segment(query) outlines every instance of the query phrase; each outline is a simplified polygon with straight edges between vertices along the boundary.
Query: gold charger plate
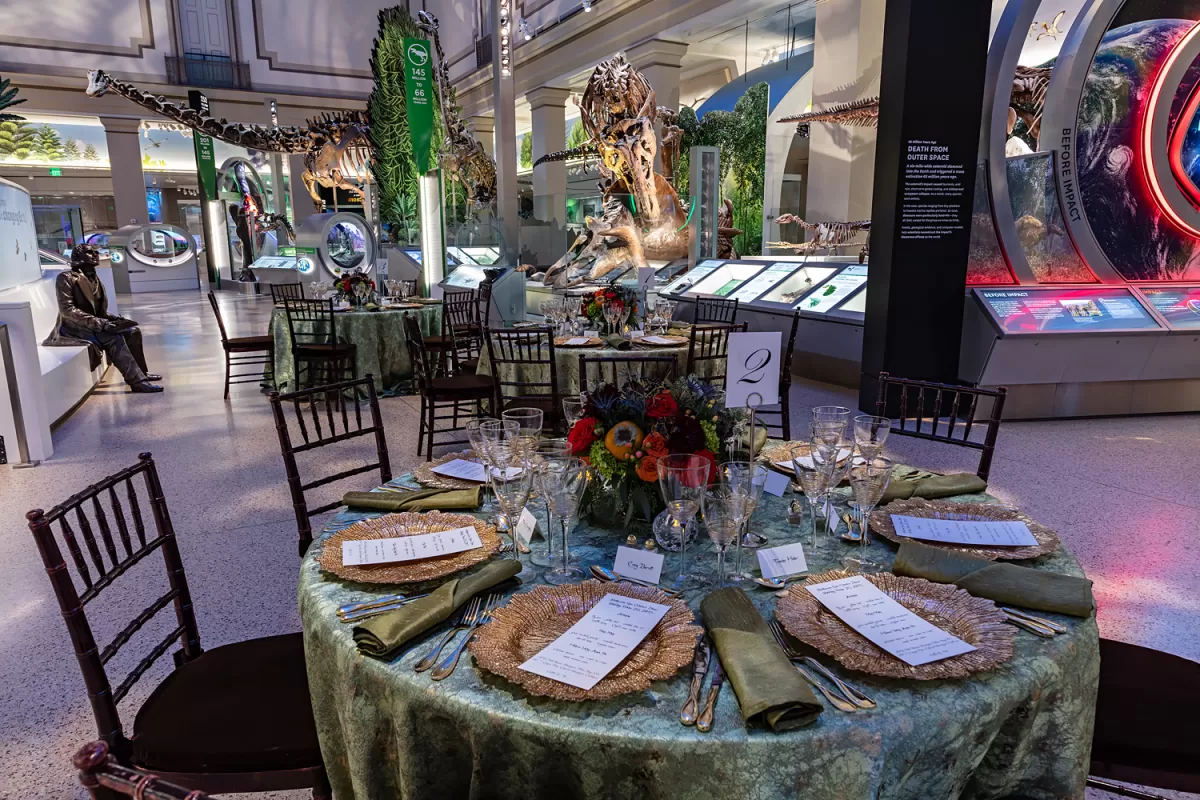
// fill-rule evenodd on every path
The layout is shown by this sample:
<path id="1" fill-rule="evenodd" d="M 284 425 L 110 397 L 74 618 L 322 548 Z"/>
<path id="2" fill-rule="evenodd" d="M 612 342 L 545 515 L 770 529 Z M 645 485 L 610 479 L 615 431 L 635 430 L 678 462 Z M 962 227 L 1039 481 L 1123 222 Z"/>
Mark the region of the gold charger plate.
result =
<path id="1" fill-rule="evenodd" d="M 317 560 L 321 568 L 345 580 L 374 584 L 399 584 L 423 582 L 453 574 L 482 562 L 498 551 L 501 543 L 495 527 L 470 515 L 438 512 L 401 512 L 363 520 L 333 534 L 325 540 Z M 361 566 L 345 566 L 342 562 L 342 542 L 402 537 L 455 529 L 467 526 L 474 527 L 482 542 L 482 547 L 449 555 L 406 562 Z"/>
<path id="2" fill-rule="evenodd" d="M 647 689 L 652 681 L 667 679 L 692 661 L 697 639 L 703 632 L 685 603 L 655 588 L 587 580 L 580 584 L 557 586 L 538 586 L 529 592 L 513 596 L 506 605 L 495 610 L 491 622 L 479 629 L 469 646 L 478 666 L 521 686 L 531 694 L 573 701 L 606 699 Z M 589 691 L 518 669 L 521 665 L 564 633 L 608 593 L 671 606 L 666 614 L 629 656 Z"/>
<path id="3" fill-rule="evenodd" d="M 670 341 L 658 342 L 648 342 L 645 336 L 634 341 L 634 343 L 646 347 L 674 347 L 688 343 L 689 339 L 685 337 L 668 334 L 667 335 L 657 334 L 652 334 L 662 339 Z"/>
<path id="4" fill-rule="evenodd" d="M 811 443 L 802 441 L 792 441 L 770 444 L 762 448 L 758 454 L 758 459 L 767 461 L 771 467 L 790 475 L 794 474 L 794 469 L 791 464 L 791 454 L 794 448 L 800 449 L 802 455 L 809 455 L 811 451 Z M 838 460 L 840 464 L 844 462 L 848 455 Z"/>
<path id="5" fill-rule="evenodd" d="M 473 449 L 460 452 L 447 454 L 436 458 L 431 461 L 418 464 L 413 470 L 413 476 L 421 485 L 429 488 L 454 489 L 472 488 L 482 485 L 482 482 L 478 482 L 441 475 L 434 472 L 432 468 L 446 464 L 458 459 L 473 461 L 478 460 Z"/>
<path id="6" fill-rule="evenodd" d="M 922 579 L 897 576 L 889 573 L 863 575 L 872 583 L 910 611 L 977 648 L 971 652 L 919 666 L 911 666 L 875 645 L 829 611 L 802 585 L 793 585 L 777 603 L 776 616 L 790 634 L 833 658 L 848 668 L 883 677 L 923 680 L 960 678 L 974 673 L 987 671 L 1012 657 L 1015 629 L 1005 622 L 1006 617 L 992 601 L 975 597 L 951 584 L 938 584 Z M 806 586 L 849 577 L 857 573 L 837 569 L 809 577 Z"/>
<path id="7" fill-rule="evenodd" d="M 897 545 L 905 541 L 916 541 L 926 545 L 990 560 L 1019 560 L 1036 558 L 1057 551 L 1061 544 L 1055 531 L 1033 520 L 1019 510 L 1000 504 L 911 498 L 893 501 L 886 506 L 872 512 L 870 519 L 871 529 Z M 892 514 L 915 517 L 959 519 L 982 521 L 1020 521 L 1025 523 L 1037 541 L 1036 545 L 1001 547 L 976 547 L 916 539 L 897 535 L 891 519 Z"/>
<path id="8" fill-rule="evenodd" d="M 561 337 L 555 337 L 555 347 L 568 347 L 573 348 L 596 347 L 604 344 L 604 339 L 597 337 L 587 337 L 587 344 L 567 344 L 572 338 L 586 338 L 582 337 L 559 336 Z"/>

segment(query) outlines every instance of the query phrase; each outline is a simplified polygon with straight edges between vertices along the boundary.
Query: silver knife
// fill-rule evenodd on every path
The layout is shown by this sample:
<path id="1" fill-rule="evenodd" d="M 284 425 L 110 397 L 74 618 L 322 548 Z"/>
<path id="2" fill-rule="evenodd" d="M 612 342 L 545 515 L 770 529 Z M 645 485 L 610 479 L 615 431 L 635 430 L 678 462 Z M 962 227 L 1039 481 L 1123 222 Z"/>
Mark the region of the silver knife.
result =
<path id="1" fill-rule="evenodd" d="M 712 727 L 715 706 L 725 675 L 719 656 L 714 652 L 712 658 L 714 665 L 713 679 L 705 705 L 696 723 L 697 729 L 702 732 L 709 732 Z"/>
<path id="2" fill-rule="evenodd" d="M 680 714 L 680 720 L 683 725 L 690 726 L 697 723 L 699 697 L 708 668 L 710 657 L 710 646 L 706 637 L 702 637 L 697 644 L 692 670 L 693 676 L 690 686 L 688 698 Z"/>
<path id="3" fill-rule="evenodd" d="M 1015 616 L 1043 626 L 1058 634 L 1064 634 L 1070 632 L 1067 627 L 1046 618 L 1038 617 L 1023 611 L 1008 607 L 1000 607 L 1002 611 L 1011 616 Z"/>

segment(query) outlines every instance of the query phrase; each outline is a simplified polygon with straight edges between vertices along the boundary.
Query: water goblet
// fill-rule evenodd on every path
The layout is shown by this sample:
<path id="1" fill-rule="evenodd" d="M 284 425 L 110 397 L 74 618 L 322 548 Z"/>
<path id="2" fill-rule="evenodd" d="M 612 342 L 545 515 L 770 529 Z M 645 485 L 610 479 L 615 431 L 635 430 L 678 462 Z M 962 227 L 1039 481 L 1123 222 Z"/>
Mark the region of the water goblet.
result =
<path id="1" fill-rule="evenodd" d="M 585 403 L 581 397 L 567 397 L 562 400 L 563 409 L 568 431 L 584 416 Z"/>
<path id="2" fill-rule="evenodd" d="M 486 443 L 480 426 L 485 422 L 497 420 L 489 417 L 480 417 L 467 420 L 465 427 L 469 442 L 477 458 L 484 467 L 486 477 L 490 461 L 487 454 Z M 493 514 L 497 511 L 498 506 L 485 491 L 485 500 L 480 509 L 483 514 Z M 490 489 L 490 482 L 485 480 L 485 489 Z"/>
<path id="3" fill-rule="evenodd" d="M 682 454 L 672 454 L 657 460 L 658 476 L 668 513 L 683 531 L 699 512 L 704 493 L 709 483 L 710 463 L 708 459 L 696 455 Z M 687 540 L 684 536 L 681 541 L 678 571 L 669 586 L 678 590 L 696 588 L 704 584 L 703 578 L 689 572 L 687 556 Z"/>
<path id="4" fill-rule="evenodd" d="M 748 524 L 761 498 L 768 474 L 767 468 L 763 465 L 748 461 L 730 461 L 720 465 L 719 474 L 722 487 L 726 489 L 730 498 L 731 510 L 738 522 L 740 534 L 737 539 L 735 562 L 735 571 L 730 580 L 735 583 L 739 583 L 750 578 L 742 569 L 742 551 L 746 541 Z M 764 537 L 752 545 L 759 546 L 766 542 Z"/>
<path id="5" fill-rule="evenodd" d="M 520 407 L 507 410 L 502 413 L 502 420 L 516 422 L 519 426 L 516 438 L 513 443 L 514 456 L 519 462 L 528 467 L 537 448 L 540 439 L 543 426 L 543 410 L 536 408 Z"/>
<path id="6" fill-rule="evenodd" d="M 815 543 L 816 522 L 817 516 L 816 508 L 819 501 L 825 497 L 828 488 L 829 474 L 823 469 L 818 467 L 815 460 L 808 455 L 809 449 L 801 445 L 796 445 L 790 452 L 791 460 L 800 490 L 804 497 L 809 510 L 810 530 L 810 542 Z"/>
<path id="7" fill-rule="evenodd" d="M 866 557 L 866 549 L 869 545 L 869 516 L 874 507 L 880 502 L 887 488 L 894 465 L 890 460 L 880 457 L 852 466 L 850 470 L 850 483 L 855 502 L 856 514 L 860 529 L 859 540 L 859 554 L 845 559 L 843 563 L 849 567 L 865 573 L 883 571 L 884 565 Z"/>
<path id="8" fill-rule="evenodd" d="M 891 429 L 891 420 L 887 417 L 868 415 L 859 415 L 854 418 L 854 437 L 859 451 L 863 458 L 870 460 L 880 456 Z"/>
<path id="9" fill-rule="evenodd" d="M 581 459 L 573 457 L 555 457 L 547 459 L 543 467 L 542 481 L 547 501 L 554 514 L 558 516 L 561 530 L 562 544 L 560 556 L 560 566 L 547 571 L 544 576 L 548 584 L 561 585 L 580 580 L 585 576 L 583 570 L 571 564 L 568 541 L 568 531 L 571 519 L 576 513 L 587 489 L 590 473 L 587 466 Z"/>
<path id="10" fill-rule="evenodd" d="M 721 588 L 727 585 L 726 574 L 726 551 L 729 545 L 735 541 L 741 528 L 741 521 L 737 512 L 738 503 L 736 498 L 731 495 L 727 487 L 722 486 L 705 494 L 702 513 L 706 528 L 717 549 L 717 577 L 716 588 Z"/>
<path id="11" fill-rule="evenodd" d="M 571 446 L 566 438 L 555 438 L 553 439 L 543 439 L 538 445 L 532 462 L 533 482 L 533 490 L 539 496 L 531 501 L 531 505 L 539 505 L 544 507 L 546 522 L 543 539 L 545 543 L 544 548 L 534 548 L 530 556 L 530 562 L 536 566 L 547 567 L 553 563 L 553 514 L 543 480 L 545 465 L 550 458 L 570 457 Z"/>
<path id="12" fill-rule="evenodd" d="M 529 468 L 517 467 L 513 463 L 489 467 L 489 478 L 502 512 L 503 521 L 500 527 L 507 525 L 506 531 L 513 543 L 513 558 L 520 563 L 520 550 L 517 544 L 516 527 L 529 499 L 532 483 L 533 470 Z"/>
<path id="13" fill-rule="evenodd" d="M 812 409 L 812 422 L 817 423 L 840 423 L 843 430 L 849 426 L 851 410 L 846 407 L 831 405 L 825 406 L 817 406 Z"/>

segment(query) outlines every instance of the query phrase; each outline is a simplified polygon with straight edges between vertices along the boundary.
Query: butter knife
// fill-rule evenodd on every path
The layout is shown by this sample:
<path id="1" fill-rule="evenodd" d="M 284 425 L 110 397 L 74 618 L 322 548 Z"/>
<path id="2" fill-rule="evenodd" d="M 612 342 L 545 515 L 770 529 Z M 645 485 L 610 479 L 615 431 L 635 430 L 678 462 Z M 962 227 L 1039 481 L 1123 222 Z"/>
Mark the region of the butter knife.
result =
<path id="1" fill-rule="evenodd" d="M 725 675 L 719 656 L 713 652 L 712 657 L 714 664 L 713 679 L 705 705 L 696 723 L 697 729 L 702 732 L 709 732 L 712 727 L 715 706 Z"/>
<path id="2" fill-rule="evenodd" d="M 688 698 L 680 714 L 680 722 L 687 727 L 696 724 L 698 712 L 699 697 L 708 668 L 710 657 L 710 646 L 706 638 L 702 637 L 697 643 L 692 672 L 693 676 L 690 686 Z"/>

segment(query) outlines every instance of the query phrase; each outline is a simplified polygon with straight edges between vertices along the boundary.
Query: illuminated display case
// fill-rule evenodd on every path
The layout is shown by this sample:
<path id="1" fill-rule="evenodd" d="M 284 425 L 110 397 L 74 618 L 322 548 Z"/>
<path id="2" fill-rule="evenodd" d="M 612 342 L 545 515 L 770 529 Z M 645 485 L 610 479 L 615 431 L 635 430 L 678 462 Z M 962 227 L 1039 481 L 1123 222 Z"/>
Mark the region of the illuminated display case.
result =
<path id="1" fill-rule="evenodd" d="M 1136 290 L 1172 330 L 1200 330 L 1200 285 L 1188 285 L 1186 286 L 1140 286 Z"/>
<path id="2" fill-rule="evenodd" d="M 487 266 L 494 264 L 500 259 L 500 253 L 497 246 L 468 246 L 464 247 L 448 246 L 446 249 L 449 256 L 456 258 L 459 263 Z"/>
<path id="3" fill-rule="evenodd" d="M 839 269 L 836 265 L 815 264 L 797 265 L 792 263 L 792 269 L 789 273 L 767 290 L 756 300 L 760 303 L 781 309 L 792 309 L 807 294 L 825 281 Z"/>
<path id="4" fill-rule="evenodd" d="M 728 261 L 707 275 L 694 281 L 691 287 L 683 293 L 687 295 L 707 295 L 724 298 L 729 298 L 739 287 L 765 269 L 766 265 L 762 262 L 738 261 Z"/>
<path id="5" fill-rule="evenodd" d="M 199 287 L 194 240 L 186 229 L 163 223 L 152 223 L 148 225 L 128 225 L 111 234 L 108 242 L 109 256 L 114 272 L 114 280 L 119 292 L 134 292 L 191 289 Z"/>
<path id="6" fill-rule="evenodd" d="M 1128 288 L 1119 287 L 1027 288 L 975 289 L 974 293 L 1004 335 L 1074 334 L 1095 332 L 1118 333 L 1149 331 L 1160 331 L 1162 327 Z"/>
<path id="7" fill-rule="evenodd" d="M 702 261 L 684 275 L 677 277 L 659 293 L 667 295 L 683 295 L 695 285 L 726 263 L 724 260 L 713 259 Z"/>

